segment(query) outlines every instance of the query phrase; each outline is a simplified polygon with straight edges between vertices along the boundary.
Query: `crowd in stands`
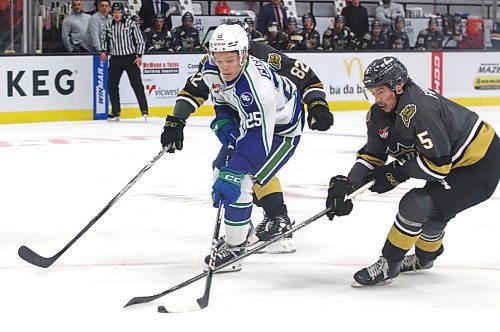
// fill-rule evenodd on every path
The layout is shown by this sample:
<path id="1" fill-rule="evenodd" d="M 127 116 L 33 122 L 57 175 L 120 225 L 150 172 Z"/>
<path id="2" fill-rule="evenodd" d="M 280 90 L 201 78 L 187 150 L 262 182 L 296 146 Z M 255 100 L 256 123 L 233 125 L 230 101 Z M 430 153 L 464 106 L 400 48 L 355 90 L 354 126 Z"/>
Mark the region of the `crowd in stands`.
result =
<path id="1" fill-rule="evenodd" d="M 360 0 L 351 0 L 338 16 L 334 17 L 334 24 L 321 33 L 316 30 L 316 17 L 311 13 L 306 13 L 300 18 L 288 17 L 280 0 L 271 0 L 262 6 L 255 20 L 249 17 L 244 19 L 251 39 L 264 42 L 279 50 L 288 51 L 294 50 L 309 51 L 397 50 L 410 49 L 410 41 L 408 35 L 404 32 L 405 22 L 405 13 L 403 6 L 390 0 L 385 0 L 377 9 L 374 20 L 369 20 L 367 9 L 362 5 Z M 168 2 L 160 0 L 143 0 L 139 14 L 131 17 L 141 29 L 146 43 L 146 52 L 186 52 L 203 51 L 198 30 L 193 25 L 194 16 L 187 11 L 182 17 L 182 25 L 173 28 Z M 111 21 L 110 0 L 98 0 L 98 11 L 92 15 L 82 12 L 82 0 L 72 0 L 72 11 L 64 20 L 62 26 L 62 41 L 67 52 L 99 52 L 99 39 L 105 26 Z M 428 28 L 418 34 L 414 48 L 418 50 L 439 50 L 443 48 L 444 37 L 436 18 L 429 18 Z"/>

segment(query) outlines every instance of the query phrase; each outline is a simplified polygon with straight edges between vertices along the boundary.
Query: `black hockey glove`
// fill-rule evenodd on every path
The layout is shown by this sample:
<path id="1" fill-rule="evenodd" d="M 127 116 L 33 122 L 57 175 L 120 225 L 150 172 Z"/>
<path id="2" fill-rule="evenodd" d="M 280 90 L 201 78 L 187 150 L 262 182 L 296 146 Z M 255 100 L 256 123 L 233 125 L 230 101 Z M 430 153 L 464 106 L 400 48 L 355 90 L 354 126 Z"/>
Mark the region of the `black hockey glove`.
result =
<path id="1" fill-rule="evenodd" d="M 393 189 L 401 183 L 409 179 L 409 177 L 402 173 L 398 162 L 394 161 L 386 165 L 378 167 L 366 174 L 365 178 L 365 182 L 370 182 L 371 180 L 375 180 L 375 184 L 370 188 L 370 191 L 375 192 L 381 194 L 389 191 Z"/>
<path id="2" fill-rule="evenodd" d="M 334 122 L 333 115 L 330 111 L 327 103 L 323 100 L 317 100 L 310 103 L 307 107 L 308 111 L 308 115 L 307 119 L 309 128 L 313 130 L 324 131 L 328 130 L 332 126 Z"/>
<path id="3" fill-rule="evenodd" d="M 349 214 L 353 210 L 353 205 L 351 200 L 345 200 L 346 196 L 355 191 L 354 185 L 350 182 L 346 176 L 340 175 L 331 178 L 328 191 L 328 196 L 326 202 L 326 207 L 331 209 L 327 214 L 330 221 L 336 216 L 344 216 Z"/>
<path id="4" fill-rule="evenodd" d="M 161 143 L 164 148 L 170 145 L 170 148 L 166 151 L 169 153 L 173 153 L 177 150 L 182 150 L 184 137 L 183 134 L 183 129 L 187 122 L 183 119 L 178 117 L 167 115 L 163 133 L 161 135 Z"/>

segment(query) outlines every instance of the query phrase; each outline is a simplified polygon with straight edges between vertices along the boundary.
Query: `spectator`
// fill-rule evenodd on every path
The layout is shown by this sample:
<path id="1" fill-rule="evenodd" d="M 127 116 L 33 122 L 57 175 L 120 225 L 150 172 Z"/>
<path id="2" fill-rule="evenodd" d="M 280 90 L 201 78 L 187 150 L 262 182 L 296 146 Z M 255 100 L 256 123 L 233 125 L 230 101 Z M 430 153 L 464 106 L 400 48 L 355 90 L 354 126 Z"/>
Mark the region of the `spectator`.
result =
<path id="1" fill-rule="evenodd" d="M 111 114 L 108 114 L 108 121 L 118 122 L 120 118 L 121 109 L 119 91 L 119 83 L 124 70 L 126 71 L 131 85 L 137 98 L 140 109 L 145 121 L 147 121 L 148 111 L 148 105 L 142 81 L 140 67 L 142 64 L 142 56 L 144 52 L 145 45 L 142 33 L 137 27 L 134 21 L 125 17 L 123 4 L 119 2 L 115 2 L 112 6 L 112 13 L 113 19 L 106 27 L 103 34 L 100 58 L 101 62 L 105 62 L 108 53 L 111 55 L 108 72 L 108 88 L 111 105 Z"/>
<path id="2" fill-rule="evenodd" d="M 91 50 L 93 52 L 98 52 L 100 49 L 101 41 L 101 37 L 104 30 L 107 24 L 112 21 L 112 17 L 110 14 L 110 9 L 111 5 L 109 0 L 100 0 L 98 4 L 98 11 L 90 17 L 89 23 L 87 31 L 87 39 L 90 40 Z"/>
<path id="3" fill-rule="evenodd" d="M 166 1 L 162 0 L 142 0 L 142 5 L 140 9 L 139 14 L 143 21 L 143 29 L 149 28 L 153 27 L 154 23 L 154 18 L 156 14 L 160 13 L 165 15 L 168 10 L 170 6 Z M 167 16 L 169 17 L 165 17 L 165 26 L 167 30 L 172 30 L 172 20 L 170 15 Z"/>
<path id="4" fill-rule="evenodd" d="M 369 30 L 368 12 L 366 8 L 360 4 L 360 0 L 352 0 L 347 6 L 343 8 L 341 14 L 345 19 L 345 25 L 355 34 L 356 38 L 361 39 Z"/>
<path id="5" fill-rule="evenodd" d="M 311 13 L 307 13 L 302 16 L 303 30 L 302 28 L 303 43 L 305 47 L 305 50 L 313 50 L 320 49 L 321 45 L 321 39 L 320 35 L 317 30 L 314 29 L 316 22 L 314 15 Z"/>
<path id="6" fill-rule="evenodd" d="M 420 50 L 429 50 L 433 51 L 442 49 L 444 37 L 442 33 L 438 29 L 438 22 L 436 18 L 430 18 L 428 24 L 428 29 L 422 30 L 419 34 L 415 45 L 415 49 Z"/>
<path id="7" fill-rule="evenodd" d="M 303 37 L 302 34 L 302 30 L 297 28 L 297 19 L 294 17 L 289 17 L 287 20 L 287 26 L 284 32 L 287 35 L 288 43 L 286 50 L 300 50 L 302 46 Z"/>
<path id="8" fill-rule="evenodd" d="M 391 49 L 399 49 L 397 50 L 405 49 L 410 49 L 409 38 L 407 33 L 403 31 L 405 25 L 405 21 L 402 16 L 398 16 L 395 21 L 393 30 L 389 36 L 389 45 Z"/>
<path id="9" fill-rule="evenodd" d="M 285 50 L 287 46 L 288 42 L 288 38 L 286 34 L 279 29 L 278 24 L 277 22 L 269 22 L 268 32 L 265 36 L 266 41 L 269 45 L 277 50 Z"/>
<path id="10" fill-rule="evenodd" d="M 384 3 L 376 8 L 376 19 L 381 23 L 384 30 L 388 31 L 392 25 L 392 21 L 398 16 L 402 16 L 405 17 L 405 12 L 403 6 L 400 4 L 392 2 L 392 0 L 382 0 Z"/>
<path id="11" fill-rule="evenodd" d="M 67 16 L 65 18 L 62 23 L 62 39 L 64 47 L 67 52 L 91 52 L 92 49 L 87 31 L 89 25 L 90 15 L 83 12 L 83 4 L 81 0 L 72 0 L 72 12 Z"/>
<path id="12" fill-rule="evenodd" d="M 384 50 L 389 49 L 389 41 L 386 33 L 382 31 L 382 25 L 377 19 L 372 22 L 371 32 L 364 35 L 364 36 L 361 42 L 361 49 L 366 50 Z"/>
<path id="13" fill-rule="evenodd" d="M 281 30 L 284 30 L 287 19 L 287 15 L 284 7 L 280 4 L 280 0 L 270 0 L 268 4 L 262 6 L 258 14 L 257 26 L 257 30 L 263 34 L 266 34 L 270 22 L 277 22 Z"/>
<path id="14" fill-rule="evenodd" d="M 354 50 L 357 46 L 358 42 L 355 34 L 351 31 L 349 27 L 345 26 L 345 19 L 342 15 L 338 15 L 335 19 L 334 28 L 326 30 L 323 36 L 323 50 Z"/>
<path id="15" fill-rule="evenodd" d="M 144 32 L 146 43 L 146 52 L 173 52 L 173 38 L 172 34 L 170 30 L 166 29 L 165 24 L 165 16 L 160 13 L 155 15 L 154 24 L 154 28 L 145 28 Z"/>
<path id="16" fill-rule="evenodd" d="M 491 36 L 492 47 L 495 49 L 500 49 L 500 22 L 496 22 L 493 27 L 492 29 Z"/>
<path id="17" fill-rule="evenodd" d="M 182 25 L 173 29 L 172 33 L 174 37 L 174 50 L 184 52 L 192 52 L 201 49 L 198 29 L 194 28 L 193 25 L 194 18 L 191 12 L 186 12 L 182 17 Z"/>
<path id="18" fill-rule="evenodd" d="M 256 30 L 254 20 L 250 17 L 248 17 L 244 19 L 244 21 L 247 25 L 247 32 L 249 36 L 250 40 L 255 41 L 265 41 L 265 37 L 263 35 L 260 31 Z"/>

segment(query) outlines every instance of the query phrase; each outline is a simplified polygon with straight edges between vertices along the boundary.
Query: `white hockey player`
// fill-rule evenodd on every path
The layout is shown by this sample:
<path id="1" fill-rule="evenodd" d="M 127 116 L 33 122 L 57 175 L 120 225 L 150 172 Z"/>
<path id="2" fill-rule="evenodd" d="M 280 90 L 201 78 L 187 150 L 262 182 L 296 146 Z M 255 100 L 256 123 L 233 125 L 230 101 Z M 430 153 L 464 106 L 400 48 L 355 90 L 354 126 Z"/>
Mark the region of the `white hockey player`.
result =
<path id="1" fill-rule="evenodd" d="M 203 79 L 210 90 L 215 109 L 216 116 L 210 126 L 224 145 L 234 145 L 234 151 L 227 165 L 216 165 L 212 197 L 216 207 L 221 200 L 227 201 L 224 218 L 225 234 L 225 243 L 220 247 L 216 257 L 216 267 L 245 252 L 245 248 L 252 209 L 253 183 L 264 184 L 275 175 L 293 154 L 300 139 L 301 129 L 301 106 L 300 95 L 295 85 L 288 78 L 281 76 L 266 63 L 248 54 L 248 39 L 245 31 L 240 25 L 221 25 L 214 32 L 209 42 L 210 59 L 205 62 L 202 72 Z M 275 236 L 281 234 L 292 227 L 288 218 L 278 218 L 274 224 L 269 226 Z M 229 271 L 240 271 L 241 264 L 227 267 Z"/>

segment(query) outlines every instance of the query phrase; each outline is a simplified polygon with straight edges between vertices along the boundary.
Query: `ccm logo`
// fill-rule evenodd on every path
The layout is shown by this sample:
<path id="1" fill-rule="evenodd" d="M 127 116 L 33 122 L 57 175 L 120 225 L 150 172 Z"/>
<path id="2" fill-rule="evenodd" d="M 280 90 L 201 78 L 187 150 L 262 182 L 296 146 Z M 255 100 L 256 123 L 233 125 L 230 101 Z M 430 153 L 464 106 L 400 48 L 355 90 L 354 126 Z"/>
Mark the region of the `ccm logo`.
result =
<path id="1" fill-rule="evenodd" d="M 442 62 L 442 54 L 441 52 L 432 53 L 432 89 L 436 91 L 441 94 L 442 94 L 442 69 L 443 71 Z"/>
<path id="2" fill-rule="evenodd" d="M 240 184 L 242 183 L 242 179 L 236 177 L 232 175 L 227 174 L 224 178 L 226 181 L 235 183 Z"/>

